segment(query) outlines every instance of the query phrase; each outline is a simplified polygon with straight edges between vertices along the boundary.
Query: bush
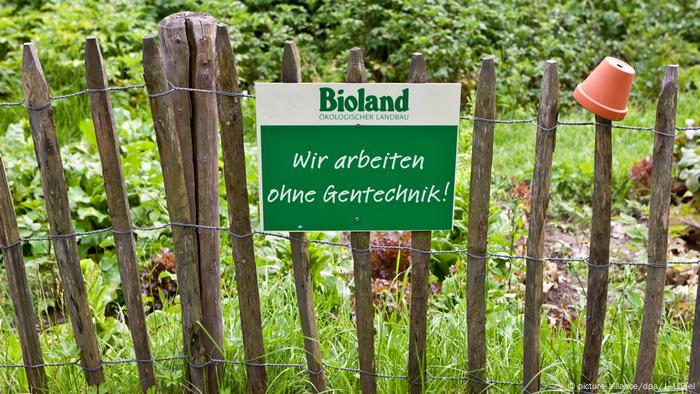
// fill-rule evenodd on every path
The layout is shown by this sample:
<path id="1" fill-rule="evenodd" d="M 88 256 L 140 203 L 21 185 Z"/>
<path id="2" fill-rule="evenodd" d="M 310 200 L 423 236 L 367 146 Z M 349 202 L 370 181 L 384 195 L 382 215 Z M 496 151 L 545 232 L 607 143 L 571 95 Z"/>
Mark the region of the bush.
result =
<path id="1" fill-rule="evenodd" d="M 605 55 L 618 56 L 630 62 L 638 70 L 633 100 L 647 101 L 657 95 L 658 76 L 667 62 L 683 65 L 682 90 L 695 90 L 700 72 L 698 43 L 700 39 L 700 6 L 696 3 L 676 1 L 651 4 L 641 0 L 589 2 L 569 1 L 559 4 L 523 1 L 507 4 L 490 0 L 469 4 L 456 0 L 409 1 L 387 0 L 333 2 L 328 0 L 289 1 L 284 4 L 267 0 L 234 1 L 224 0 L 192 0 L 143 2 L 82 0 L 75 2 L 20 2 L 0 8 L 0 98 L 19 97 L 21 43 L 30 40 L 36 41 L 51 84 L 57 92 L 82 88 L 82 53 L 85 35 L 98 35 L 107 60 L 113 65 L 111 77 L 115 83 L 140 82 L 140 41 L 144 34 L 157 34 L 157 21 L 178 10 L 194 10 L 210 13 L 230 28 L 234 47 L 237 51 L 242 85 L 251 88 L 256 80 L 279 80 L 282 44 L 285 39 L 295 39 L 302 53 L 305 80 L 336 81 L 343 80 L 347 50 L 357 45 L 363 48 L 370 79 L 376 83 L 406 80 L 410 53 L 423 51 L 429 63 L 429 78 L 433 81 L 461 82 L 467 96 L 475 89 L 480 56 L 494 53 L 499 61 L 499 104 L 509 110 L 517 106 L 532 106 L 537 97 L 542 61 L 552 58 L 561 61 L 560 75 L 563 90 L 572 90 Z"/>

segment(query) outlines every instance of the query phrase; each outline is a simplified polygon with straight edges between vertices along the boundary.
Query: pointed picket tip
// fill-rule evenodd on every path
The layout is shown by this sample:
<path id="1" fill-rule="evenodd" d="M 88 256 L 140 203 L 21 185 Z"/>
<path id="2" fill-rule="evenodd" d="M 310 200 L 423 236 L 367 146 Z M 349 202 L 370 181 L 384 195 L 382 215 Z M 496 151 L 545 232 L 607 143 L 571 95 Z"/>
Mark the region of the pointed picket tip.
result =
<path id="1" fill-rule="evenodd" d="M 105 89 L 108 87 L 107 80 L 107 76 L 104 67 L 103 59 L 97 38 L 93 36 L 86 37 L 85 48 L 85 62 L 87 87 L 90 89 Z"/>
<path id="2" fill-rule="evenodd" d="M 97 58 L 102 59 L 102 55 L 97 38 L 93 36 L 87 36 L 85 43 L 85 55 L 86 59 L 91 58 Z"/>
<path id="3" fill-rule="evenodd" d="M 556 133 L 556 128 L 559 110 L 560 86 L 558 75 L 558 62 L 554 60 L 547 60 L 544 66 L 544 70 L 542 76 L 538 114 L 538 130 L 541 132 Z"/>
<path id="4" fill-rule="evenodd" d="M 30 42 L 23 44 L 22 77 L 22 83 L 26 101 L 29 106 L 42 106 L 48 103 L 50 99 L 48 87 L 44 74 L 35 46 Z"/>
<path id="5" fill-rule="evenodd" d="M 152 62 L 157 50 L 154 37 L 150 35 L 145 35 L 142 40 L 142 59 L 144 71 L 144 76 L 149 75 L 148 68 L 149 64 Z"/>
<path id="6" fill-rule="evenodd" d="M 154 37 L 151 35 L 145 35 L 142 40 L 143 52 L 144 54 L 153 55 L 153 52 L 158 50 L 157 49 L 156 42 Z"/>
<path id="7" fill-rule="evenodd" d="M 215 43 L 217 51 L 226 47 L 231 47 L 229 34 L 228 29 L 226 25 L 222 23 L 218 23 L 216 27 L 216 39 Z"/>
<path id="8" fill-rule="evenodd" d="M 218 23 L 216 29 L 215 50 L 218 56 L 224 55 L 225 57 L 234 56 L 230 40 L 228 29 L 226 25 L 222 23 Z"/>
<path id="9" fill-rule="evenodd" d="M 352 47 L 349 52 L 351 58 L 360 59 L 358 60 L 362 61 L 363 55 L 362 49 L 359 47 Z"/>
<path id="10" fill-rule="evenodd" d="M 483 97 L 484 103 L 488 103 L 488 107 L 495 106 L 495 87 L 496 81 L 495 58 L 493 55 L 483 56 L 482 58 L 478 82 L 477 89 L 477 97 Z"/>
<path id="11" fill-rule="evenodd" d="M 86 39 L 86 51 L 89 47 L 92 50 L 96 49 L 99 51 L 98 41 L 96 36 L 87 36 Z"/>
<path id="12" fill-rule="evenodd" d="M 480 76 L 494 75 L 492 76 L 495 81 L 495 76 L 496 58 L 494 55 L 489 55 L 482 57 L 481 61 Z"/>
<path id="13" fill-rule="evenodd" d="M 217 26 L 215 46 L 216 56 L 218 64 L 217 80 L 219 85 L 219 89 L 226 91 L 235 92 L 239 92 L 238 83 L 237 72 L 235 54 L 232 48 L 227 26 L 220 22 Z M 240 97 L 234 97 L 234 102 L 239 102 Z"/>
<path id="14" fill-rule="evenodd" d="M 301 82 L 302 78 L 301 76 L 300 55 L 297 46 L 293 40 L 287 40 L 284 44 L 282 59 L 282 82 L 289 83 L 296 83 Z"/>
<path id="15" fill-rule="evenodd" d="M 679 80 L 679 69 L 678 65 L 668 65 L 666 68 L 662 82 L 657 107 L 660 108 L 671 107 L 675 113 Z"/>
<path id="16" fill-rule="evenodd" d="M 659 104 L 665 98 L 667 99 L 669 95 L 676 95 L 678 88 L 679 69 L 678 65 L 667 65 L 664 76 L 662 80 L 661 88 L 659 98 Z"/>
<path id="17" fill-rule="evenodd" d="M 366 82 L 365 68 L 362 51 L 359 47 L 355 47 L 350 50 L 349 54 L 347 75 L 346 78 L 346 82 L 355 83 L 362 83 Z"/>
<path id="18" fill-rule="evenodd" d="M 38 58 L 37 52 L 35 47 L 33 43 L 29 42 L 23 44 L 23 60 L 22 64 L 23 66 L 23 70 L 30 71 L 38 71 L 43 75 L 43 70 Z"/>
<path id="19" fill-rule="evenodd" d="M 160 55 L 156 42 L 155 38 L 150 35 L 145 35 L 142 40 L 142 50 L 144 73 L 145 77 L 149 75 L 152 64 L 159 61 Z"/>
<path id="20" fill-rule="evenodd" d="M 408 83 L 423 83 L 427 82 L 427 67 L 425 59 L 422 53 L 418 52 L 414 52 L 411 57 L 409 68 L 408 79 Z"/>
<path id="21" fill-rule="evenodd" d="M 493 79 L 495 82 L 496 76 L 496 56 L 490 55 L 481 58 L 481 70 L 479 74 L 479 82 L 481 82 L 481 79 L 485 77 L 489 79 Z"/>
<path id="22" fill-rule="evenodd" d="M 551 95 L 551 94 L 555 94 L 558 99 L 560 87 L 558 75 L 558 62 L 554 60 L 546 60 L 543 73 L 542 82 L 541 93 L 543 94 L 547 93 Z"/>
<path id="23" fill-rule="evenodd" d="M 151 35 L 145 35 L 142 40 L 142 47 L 143 59 L 142 59 L 145 83 L 149 94 L 155 94 L 165 92 L 168 88 L 167 81 L 165 75 L 165 67 L 158 47 L 155 38 Z"/>
<path id="24" fill-rule="evenodd" d="M 678 65 L 667 65 L 664 76 L 662 80 L 660 91 L 657 104 L 656 119 L 655 128 L 658 132 L 670 135 L 675 135 L 675 117 L 677 110 L 677 100 L 679 84 L 679 69 Z M 655 139 L 663 135 L 656 133 Z"/>

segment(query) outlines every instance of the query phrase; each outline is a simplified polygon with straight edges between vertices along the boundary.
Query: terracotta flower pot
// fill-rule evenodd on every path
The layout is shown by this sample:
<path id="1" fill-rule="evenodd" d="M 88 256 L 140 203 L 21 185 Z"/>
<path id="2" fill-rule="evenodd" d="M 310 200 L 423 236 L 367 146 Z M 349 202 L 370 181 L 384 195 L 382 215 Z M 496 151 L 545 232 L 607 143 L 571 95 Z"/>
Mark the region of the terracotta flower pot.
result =
<path id="1" fill-rule="evenodd" d="M 603 118 L 614 121 L 619 121 L 625 118 L 628 111 L 627 104 L 635 73 L 634 69 L 623 61 L 613 57 L 606 57 L 593 71 L 584 82 L 579 84 L 573 92 L 574 99 L 586 109 Z"/>

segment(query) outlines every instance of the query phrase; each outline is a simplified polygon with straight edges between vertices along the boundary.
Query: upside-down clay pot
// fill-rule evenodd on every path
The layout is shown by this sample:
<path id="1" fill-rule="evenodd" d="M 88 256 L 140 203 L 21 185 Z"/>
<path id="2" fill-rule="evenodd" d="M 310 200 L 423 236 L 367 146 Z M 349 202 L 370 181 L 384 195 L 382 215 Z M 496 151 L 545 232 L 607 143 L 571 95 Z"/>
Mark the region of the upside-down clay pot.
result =
<path id="1" fill-rule="evenodd" d="M 583 82 L 578 85 L 572 94 L 574 98 L 581 106 L 601 117 L 613 121 L 619 121 L 625 118 L 628 111 L 627 104 L 635 73 L 634 69 L 628 64 L 614 57 L 606 57 Z"/>

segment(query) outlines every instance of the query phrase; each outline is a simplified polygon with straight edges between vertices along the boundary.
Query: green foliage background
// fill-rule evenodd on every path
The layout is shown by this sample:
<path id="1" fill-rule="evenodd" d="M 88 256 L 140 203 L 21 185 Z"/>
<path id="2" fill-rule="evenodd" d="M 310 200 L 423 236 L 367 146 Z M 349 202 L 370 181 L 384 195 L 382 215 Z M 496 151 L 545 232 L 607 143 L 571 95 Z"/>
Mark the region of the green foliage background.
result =
<path id="1" fill-rule="evenodd" d="M 678 119 L 697 118 L 700 78 L 700 3 L 688 1 L 524 1 L 384 0 L 312 1 L 148 0 L 8 1 L 0 2 L 0 102 L 20 101 L 22 43 L 35 43 L 53 96 L 84 90 L 83 46 L 86 35 L 98 36 L 112 86 L 142 83 L 141 38 L 156 33 L 159 19 L 181 10 L 208 12 L 229 27 L 242 87 L 252 90 L 255 81 L 278 81 L 283 41 L 294 38 L 301 52 L 304 81 L 343 81 L 349 48 L 362 47 L 371 82 L 405 81 L 411 52 L 420 51 L 427 57 L 430 81 L 461 82 L 464 112 L 470 114 L 481 56 L 497 55 L 498 117 L 531 117 L 536 110 L 542 63 L 547 59 L 559 60 L 559 76 L 562 83 L 562 119 L 591 120 L 591 115 L 578 109 L 568 94 L 606 54 L 627 60 L 637 71 L 627 124 L 653 125 L 655 99 L 665 64 L 676 63 L 682 68 Z M 147 103 L 143 90 L 112 94 L 130 203 L 135 226 L 146 226 L 168 222 L 162 187 L 162 177 Z M 87 98 L 82 96 L 55 102 L 55 113 L 76 231 L 87 231 L 110 226 Z M 489 245 L 493 252 L 515 253 L 515 241 L 526 235 L 526 205 L 511 194 L 514 185 L 531 177 L 535 135 L 535 126 L 504 125 L 496 128 Z M 321 338 L 323 355 L 330 364 L 356 368 L 357 360 L 351 302 L 351 263 L 342 250 L 309 246 Z M 303 358 L 288 244 L 255 239 L 265 337 L 269 362 L 300 362 Z M 428 352 L 430 365 L 441 365 L 430 373 L 454 376 L 466 367 L 464 328 L 466 324 L 465 260 L 458 254 L 434 255 L 432 269 L 444 290 L 431 298 Z M 586 235 L 591 213 L 593 132 L 591 128 L 562 128 L 555 151 L 550 216 L 557 225 Z M 489 271 L 488 337 L 490 378 L 518 380 L 522 362 L 522 296 L 515 277 L 524 268 L 507 259 L 493 259 Z M 104 358 L 132 358 L 129 336 L 123 321 L 122 298 L 112 238 L 103 234 L 79 239 L 80 252 Z M 8 173 L 22 236 L 41 236 L 47 233 L 44 203 L 25 109 L 0 108 L 0 151 Z M 627 267 L 611 275 L 611 302 L 602 361 L 602 375 L 609 384 L 632 381 L 644 293 L 639 271 Z M 642 255 L 645 247 L 647 200 L 632 193 L 629 166 L 651 153 L 651 134 L 615 131 L 613 180 L 615 212 Z M 668 291 L 655 380 L 664 386 L 682 381 L 686 373 L 691 322 L 681 308 L 690 302 L 687 294 Z M 543 318 L 543 382 L 562 385 L 578 380 L 585 312 L 579 309 L 570 329 L 551 328 Z M 377 309 L 377 352 L 379 373 L 404 373 L 408 331 L 406 303 L 397 290 Z M 26 243 L 23 249 L 37 311 L 45 313 L 62 301 L 56 266 L 48 243 Z M 471 124 L 464 121 L 460 130 L 454 230 L 434 233 L 433 248 L 446 250 L 465 246 L 471 137 Z M 232 259 L 228 239 L 222 239 L 222 272 L 227 359 L 243 359 Z M 173 302 L 148 316 L 149 331 L 156 357 L 181 353 L 179 303 Z M 42 325 L 42 344 L 47 362 L 73 360 L 78 353 L 67 324 Z M 21 353 L 12 325 L 13 316 L 4 281 L 0 279 L 0 344 L 0 362 L 21 362 Z M 257 221 L 257 181 L 253 101 L 245 101 L 246 157 L 253 221 Z M 700 146 L 690 140 L 680 151 L 680 179 L 698 192 Z M 139 233 L 137 240 L 141 267 L 149 266 L 151 257 L 170 246 L 169 232 Z M 304 374 L 294 369 L 270 369 L 275 392 L 298 392 L 308 388 Z M 87 391 L 78 369 L 52 369 L 49 378 L 57 392 Z M 138 385 L 132 365 L 110 366 L 106 390 L 115 392 Z M 158 365 L 159 392 L 178 390 L 185 376 L 179 362 Z M 24 386 L 22 370 L 1 370 L 0 391 Z M 344 392 L 358 389 L 354 374 L 329 374 L 331 386 Z M 244 390 L 244 369 L 227 370 L 225 382 L 230 392 Z M 436 392 L 454 392 L 465 388 L 459 381 L 434 381 L 429 388 Z M 382 392 L 406 392 L 405 381 L 380 381 Z M 338 234 L 314 233 L 309 238 L 342 241 Z M 584 264 L 567 268 L 573 277 L 586 270 Z M 571 255 L 571 246 L 561 242 L 556 253 Z M 222 204 L 222 224 L 226 221 L 226 204 Z M 117 307 L 116 316 L 101 313 Z"/>
<path id="2" fill-rule="evenodd" d="M 499 96 L 501 105 L 509 110 L 512 105 L 531 105 L 536 99 L 542 62 L 547 59 L 559 60 L 563 91 L 572 90 L 605 55 L 618 56 L 634 66 L 637 72 L 633 98 L 644 103 L 657 95 L 658 76 L 666 64 L 674 63 L 682 65 L 681 84 L 683 91 L 696 90 L 700 68 L 700 5 L 690 1 L 573 1 L 557 2 L 516 0 L 468 2 L 453 0 L 399 0 L 298 1 L 280 2 L 263 0 L 251 1 L 206 0 L 140 1 L 117 0 L 107 1 L 82 0 L 78 1 L 8 1 L 0 9 L 0 98 L 19 97 L 21 43 L 31 40 L 37 45 L 51 85 L 57 93 L 79 89 L 83 86 L 81 62 L 85 35 L 99 36 L 105 57 L 112 66 L 110 75 L 114 83 L 140 82 L 140 42 L 143 35 L 157 33 L 156 23 L 168 14 L 183 10 L 207 12 L 229 26 L 234 48 L 238 54 L 239 74 L 243 86 L 251 87 L 255 81 L 273 81 L 279 79 L 282 44 L 285 39 L 295 39 L 302 53 L 304 80 L 330 81 L 343 80 L 346 50 L 354 46 L 362 47 L 372 82 L 405 81 L 410 54 L 415 51 L 423 52 L 429 62 L 429 76 L 432 81 L 463 82 L 467 96 L 474 90 L 480 56 L 495 54 L 499 63 Z"/>

